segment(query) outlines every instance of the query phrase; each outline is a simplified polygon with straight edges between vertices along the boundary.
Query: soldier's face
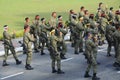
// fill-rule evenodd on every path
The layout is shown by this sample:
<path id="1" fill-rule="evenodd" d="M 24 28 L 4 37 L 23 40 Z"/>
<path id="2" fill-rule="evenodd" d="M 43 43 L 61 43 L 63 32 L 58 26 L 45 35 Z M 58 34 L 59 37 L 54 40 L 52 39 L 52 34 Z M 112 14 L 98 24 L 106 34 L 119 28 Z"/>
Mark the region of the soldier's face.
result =
<path id="1" fill-rule="evenodd" d="M 56 18 L 57 16 L 56 12 L 55 14 L 54 12 L 53 17 Z"/>
<path id="2" fill-rule="evenodd" d="M 31 19 L 27 19 L 26 22 L 29 22 L 30 20 Z"/>

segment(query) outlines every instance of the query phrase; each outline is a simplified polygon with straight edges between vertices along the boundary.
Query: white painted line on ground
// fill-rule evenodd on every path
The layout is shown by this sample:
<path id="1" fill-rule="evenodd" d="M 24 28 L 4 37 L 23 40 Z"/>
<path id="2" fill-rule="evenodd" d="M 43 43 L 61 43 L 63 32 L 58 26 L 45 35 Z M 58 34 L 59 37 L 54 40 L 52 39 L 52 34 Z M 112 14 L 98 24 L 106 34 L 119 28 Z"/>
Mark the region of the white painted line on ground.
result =
<path id="1" fill-rule="evenodd" d="M 70 58 L 66 59 L 61 61 L 61 62 L 65 62 L 73 59 L 74 58 Z"/>
<path id="2" fill-rule="evenodd" d="M 111 54 L 115 54 L 115 52 L 110 52 Z M 99 51 L 102 52 L 108 52 L 106 51 Z"/>
<path id="3" fill-rule="evenodd" d="M 21 72 L 14 74 L 1 78 L 1 80 L 7 79 L 13 77 L 23 74 L 25 72 Z"/>
<path id="4" fill-rule="evenodd" d="M 120 71 L 116 72 L 119 73 L 120 73 Z"/>
<path id="5" fill-rule="evenodd" d="M 105 49 L 101 49 L 97 51 L 103 51 L 108 49 L 103 48 Z"/>

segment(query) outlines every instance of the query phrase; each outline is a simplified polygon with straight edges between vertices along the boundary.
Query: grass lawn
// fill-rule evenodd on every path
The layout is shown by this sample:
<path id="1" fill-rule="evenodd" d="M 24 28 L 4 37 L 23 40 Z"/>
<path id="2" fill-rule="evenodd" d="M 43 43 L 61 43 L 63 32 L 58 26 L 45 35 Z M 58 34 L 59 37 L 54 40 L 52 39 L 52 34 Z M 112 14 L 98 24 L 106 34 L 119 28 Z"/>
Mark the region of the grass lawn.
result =
<path id="1" fill-rule="evenodd" d="M 64 20 L 67 20 L 68 18 L 68 13 L 70 9 L 74 9 L 76 12 L 80 12 L 79 11 L 80 6 L 84 6 L 90 11 L 88 12 L 95 13 L 98 6 L 98 3 L 101 2 L 102 2 L 108 5 L 108 7 L 109 7 L 113 6 L 116 10 L 120 4 L 119 5 L 119 0 L 0 0 L 0 11 L 1 9 L 0 14 L 0 38 L 2 35 L 3 29 L 3 25 L 7 24 L 8 25 L 9 25 L 10 32 L 12 32 L 14 29 L 18 35 L 19 34 L 21 33 L 22 36 L 21 30 L 22 31 L 23 31 L 24 19 L 26 17 L 30 17 L 31 21 L 33 20 L 35 15 L 38 14 L 42 17 L 48 18 L 46 19 L 49 20 L 50 18 L 51 12 L 56 11 L 58 14 L 63 15 Z"/>

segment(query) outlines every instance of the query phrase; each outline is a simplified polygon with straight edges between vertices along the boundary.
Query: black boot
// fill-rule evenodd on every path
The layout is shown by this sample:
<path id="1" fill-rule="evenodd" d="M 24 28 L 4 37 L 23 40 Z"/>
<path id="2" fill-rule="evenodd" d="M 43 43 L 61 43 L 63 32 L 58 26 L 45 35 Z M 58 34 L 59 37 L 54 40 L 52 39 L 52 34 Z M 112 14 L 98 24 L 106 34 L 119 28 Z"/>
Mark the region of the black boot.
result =
<path id="1" fill-rule="evenodd" d="M 107 53 L 107 57 L 113 56 L 109 53 Z"/>
<path id="2" fill-rule="evenodd" d="M 57 71 L 53 66 L 52 71 L 52 73 L 56 73 Z"/>
<path id="3" fill-rule="evenodd" d="M 60 55 L 61 59 L 68 59 L 65 57 L 66 56 L 61 53 Z"/>
<path id="4" fill-rule="evenodd" d="M 34 49 L 34 52 L 37 53 L 40 51 L 38 49 Z"/>
<path id="5" fill-rule="evenodd" d="M 75 54 L 79 54 L 76 50 L 74 53 Z"/>
<path id="6" fill-rule="evenodd" d="M 93 80 L 100 80 L 100 78 L 96 76 L 96 73 L 94 73 L 92 79 Z"/>
<path id="7" fill-rule="evenodd" d="M 44 50 L 41 50 L 41 55 L 45 55 L 46 54 L 42 51 Z"/>
<path id="8" fill-rule="evenodd" d="M 58 69 L 57 73 L 60 74 L 64 74 L 64 72 L 60 69 Z"/>
<path id="9" fill-rule="evenodd" d="M 9 66 L 9 63 L 8 65 L 6 61 L 3 61 L 3 65 L 1 66 Z"/>
<path id="10" fill-rule="evenodd" d="M 86 78 L 88 78 L 92 76 L 88 74 L 90 73 L 86 72 L 84 76 Z"/>
<path id="11" fill-rule="evenodd" d="M 120 67 L 120 64 L 116 62 L 112 65 L 115 67 Z"/>
<path id="12" fill-rule="evenodd" d="M 81 49 L 80 48 L 79 53 L 83 52 L 83 49 Z"/>
<path id="13" fill-rule="evenodd" d="M 25 70 L 32 70 L 35 69 L 31 67 L 30 64 L 26 64 L 25 68 L 27 69 Z"/>
<path id="14" fill-rule="evenodd" d="M 38 49 L 41 49 L 41 46 L 39 46 Z"/>
<path id="15" fill-rule="evenodd" d="M 22 63 L 22 61 L 16 60 L 16 65 L 18 65 Z"/>

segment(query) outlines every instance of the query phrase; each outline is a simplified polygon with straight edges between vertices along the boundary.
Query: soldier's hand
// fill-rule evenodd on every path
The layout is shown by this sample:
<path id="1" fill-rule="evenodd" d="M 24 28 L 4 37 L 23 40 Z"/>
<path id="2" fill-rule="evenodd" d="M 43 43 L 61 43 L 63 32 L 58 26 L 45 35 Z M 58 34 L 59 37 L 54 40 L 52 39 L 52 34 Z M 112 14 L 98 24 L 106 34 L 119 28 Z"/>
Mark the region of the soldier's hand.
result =
<path id="1" fill-rule="evenodd" d="M 61 31 L 60 34 L 61 37 L 63 35 Z"/>

